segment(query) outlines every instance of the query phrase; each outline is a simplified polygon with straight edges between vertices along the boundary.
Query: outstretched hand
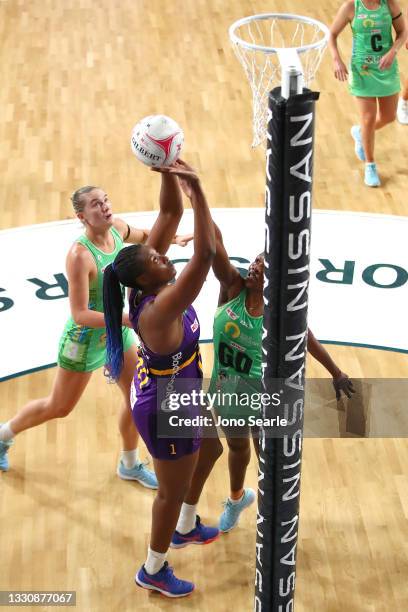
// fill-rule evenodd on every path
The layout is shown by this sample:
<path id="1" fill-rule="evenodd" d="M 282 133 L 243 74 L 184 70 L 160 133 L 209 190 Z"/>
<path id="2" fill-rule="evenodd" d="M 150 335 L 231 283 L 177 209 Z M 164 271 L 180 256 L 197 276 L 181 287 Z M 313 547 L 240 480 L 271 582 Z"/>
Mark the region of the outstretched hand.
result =
<path id="1" fill-rule="evenodd" d="M 174 244 L 179 245 L 177 246 L 185 247 L 194 238 L 194 234 L 190 233 L 191 234 L 177 235 L 175 236 L 174 240 Z"/>
<path id="2" fill-rule="evenodd" d="M 193 190 L 199 186 L 200 180 L 195 170 L 181 159 L 177 159 L 171 166 L 153 167 L 152 170 L 163 174 L 172 174 L 177 176 L 179 180 L 180 186 L 183 191 L 188 198 L 192 197 Z"/>
<path id="3" fill-rule="evenodd" d="M 350 399 L 355 392 L 352 381 L 345 372 L 339 372 L 341 373 L 333 378 L 333 384 L 336 394 L 336 399 L 339 400 L 341 399 L 341 392 L 343 392 L 346 397 Z"/>

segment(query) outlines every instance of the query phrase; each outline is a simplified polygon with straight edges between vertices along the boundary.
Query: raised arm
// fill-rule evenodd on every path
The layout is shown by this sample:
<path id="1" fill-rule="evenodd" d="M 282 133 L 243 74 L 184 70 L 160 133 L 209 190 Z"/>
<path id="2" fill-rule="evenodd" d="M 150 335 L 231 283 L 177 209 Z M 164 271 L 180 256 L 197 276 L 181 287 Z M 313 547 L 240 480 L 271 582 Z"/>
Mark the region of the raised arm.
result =
<path id="1" fill-rule="evenodd" d="M 154 249 L 161 254 L 165 254 L 173 240 L 181 218 L 183 213 L 183 209 L 182 196 L 177 176 L 171 173 L 161 172 L 161 179 L 160 204 L 160 212 L 154 224 L 147 237 L 146 244 Z"/>
<path id="2" fill-rule="evenodd" d="M 215 235 L 216 241 L 216 253 L 212 265 L 213 271 L 215 276 L 220 283 L 220 290 L 219 305 L 236 297 L 242 289 L 244 284 L 244 280 L 241 276 L 236 268 L 231 264 L 223 242 L 222 234 L 219 228 L 214 222 Z"/>
<path id="3" fill-rule="evenodd" d="M 330 28 L 330 32 L 328 44 L 333 60 L 334 66 L 334 73 L 336 78 L 341 81 L 346 81 L 348 77 L 348 70 L 341 57 L 337 45 L 337 38 L 344 29 L 352 20 L 354 16 L 354 0 L 348 0 L 341 5 L 341 6 Z"/>
<path id="4" fill-rule="evenodd" d="M 339 400 L 341 396 L 341 390 L 349 399 L 354 391 L 352 382 L 348 376 L 348 375 L 341 371 L 339 367 L 335 363 L 327 351 L 319 341 L 315 337 L 311 330 L 308 328 L 308 334 L 307 347 L 308 351 L 316 360 L 320 362 L 325 369 L 331 374 L 336 395 L 337 400 Z"/>
<path id="5" fill-rule="evenodd" d="M 194 254 L 174 284 L 168 286 L 159 293 L 150 307 L 143 310 L 144 325 L 153 325 L 161 327 L 165 327 L 178 318 L 183 312 L 197 297 L 203 285 L 215 255 L 215 235 L 213 223 L 208 205 L 199 179 L 195 172 L 184 162 L 178 160 L 173 167 L 160 169 L 161 172 L 171 174 L 174 178 L 179 177 L 184 192 L 190 200 L 194 215 Z"/>
<path id="6" fill-rule="evenodd" d="M 121 218 L 115 217 L 113 224 L 115 228 L 120 234 L 123 240 L 123 242 L 131 244 L 145 244 L 150 233 L 150 229 L 142 229 L 133 227 L 128 224 Z"/>
<path id="7" fill-rule="evenodd" d="M 145 244 L 152 230 L 136 228 L 128 224 L 122 219 L 116 217 L 113 224 L 115 228 L 121 235 L 124 242 L 128 244 Z M 193 238 L 193 234 L 186 234 L 184 235 L 176 235 L 171 239 L 171 244 L 176 244 L 183 247 L 187 245 Z"/>

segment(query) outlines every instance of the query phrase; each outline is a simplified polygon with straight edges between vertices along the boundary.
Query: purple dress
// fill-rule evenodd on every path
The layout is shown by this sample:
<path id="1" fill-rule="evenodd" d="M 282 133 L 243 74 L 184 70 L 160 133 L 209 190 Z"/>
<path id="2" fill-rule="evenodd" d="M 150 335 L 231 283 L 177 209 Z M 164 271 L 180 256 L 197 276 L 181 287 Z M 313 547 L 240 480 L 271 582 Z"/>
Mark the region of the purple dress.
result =
<path id="1" fill-rule="evenodd" d="M 200 416 L 200 406 L 192 392 L 199 394 L 202 384 L 202 369 L 199 345 L 200 326 L 193 306 L 189 306 L 183 314 L 184 335 L 180 346 L 170 354 L 162 355 L 155 353 L 144 343 L 138 328 L 139 317 L 145 305 L 155 299 L 155 295 L 144 297 L 139 304 L 135 304 L 136 291 L 132 290 L 129 300 L 130 306 L 129 318 L 140 340 L 140 344 L 135 372 L 131 387 L 131 405 L 134 422 L 151 455 L 157 459 L 174 460 L 197 451 L 201 444 L 200 429 L 197 422 L 189 422 Z M 179 393 L 188 393 L 192 401 L 183 401 L 183 406 L 173 399 Z"/>

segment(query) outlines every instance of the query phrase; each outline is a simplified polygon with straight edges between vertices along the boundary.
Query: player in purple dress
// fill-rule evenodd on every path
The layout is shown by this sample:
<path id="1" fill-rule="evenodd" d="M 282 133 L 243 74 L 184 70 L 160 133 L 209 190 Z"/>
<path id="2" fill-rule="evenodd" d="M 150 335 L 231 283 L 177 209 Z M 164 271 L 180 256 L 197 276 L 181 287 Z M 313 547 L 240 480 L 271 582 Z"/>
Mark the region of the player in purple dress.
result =
<path id="1" fill-rule="evenodd" d="M 176 460 L 182 456 L 196 452 L 200 447 L 201 440 L 197 426 L 191 432 L 191 436 L 180 437 L 178 428 L 169 426 L 165 437 L 156 436 L 160 426 L 158 422 L 158 397 L 165 401 L 167 386 L 169 390 L 168 396 L 177 390 L 190 393 L 193 387 L 198 393 L 201 388 L 202 371 L 199 347 L 200 328 L 195 310 L 191 304 L 182 314 L 183 335 L 181 343 L 173 353 L 166 355 L 156 354 L 144 343 L 139 324 L 139 318 L 145 307 L 155 299 L 154 294 L 138 300 L 138 290 L 133 289 L 129 299 L 130 309 L 129 318 L 141 341 L 138 360 L 131 389 L 131 404 L 135 421 L 142 429 L 141 434 L 151 455 L 162 460 Z M 199 416 L 199 404 L 195 403 L 186 407 L 182 414 L 185 419 Z M 166 427 L 168 410 L 165 410 L 162 427 Z M 177 425 L 180 421 L 180 407 L 177 411 Z M 162 378 L 162 384 L 157 382 Z M 184 384 L 179 379 L 183 379 Z"/>
<path id="2" fill-rule="evenodd" d="M 196 513 L 196 506 L 184 503 L 197 481 L 204 481 L 217 458 L 217 454 L 199 460 L 200 436 L 198 428 L 182 432 L 177 426 L 169 438 L 160 437 L 158 420 L 163 406 L 159 389 L 162 380 L 164 387 L 164 399 L 171 397 L 171 390 L 182 381 L 192 391 L 200 390 L 202 374 L 198 344 L 199 336 L 199 325 L 196 314 L 191 304 L 200 292 L 215 255 L 215 236 L 213 223 L 198 175 L 186 164 L 179 159 L 172 167 L 157 170 L 174 176 L 174 198 L 171 205 L 162 201 L 159 215 L 145 245 L 134 245 L 121 251 L 104 273 L 104 308 L 107 331 L 107 366 L 114 380 L 118 377 L 123 363 L 122 338 L 120 331 L 123 303 L 121 285 L 131 288 L 129 317 L 141 343 L 131 394 L 131 402 L 134 420 L 152 456 L 159 487 L 153 504 L 151 536 L 147 559 L 136 575 L 136 583 L 145 588 L 158 591 L 169 597 L 187 596 L 194 588 L 194 583 L 177 579 L 165 560 L 169 546 L 180 548 L 190 544 L 207 544 L 218 537 L 218 528 L 204 527 Z M 194 214 L 194 255 L 175 282 L 176 269 L 165 255 L 182 214 L 181 192 L 177 182 L 190 200 Z M 200 408 L 191 401 L 183 410 L 183 416 L 196 417 Z"/>

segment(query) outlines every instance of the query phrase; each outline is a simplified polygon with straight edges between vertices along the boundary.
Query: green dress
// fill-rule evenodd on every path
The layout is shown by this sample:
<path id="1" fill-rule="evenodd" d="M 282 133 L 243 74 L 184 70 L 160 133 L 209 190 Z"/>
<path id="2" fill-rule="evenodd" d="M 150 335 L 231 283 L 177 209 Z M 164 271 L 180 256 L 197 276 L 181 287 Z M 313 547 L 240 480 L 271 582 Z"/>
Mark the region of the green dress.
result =
<path id="1" fill-rule="evenodd" d="M 58 364 L 65 369 L 81 372 L 88 372 L 97 369 L 105 364 L 106 358 L 106 328 L 93 328 L 76 324 L 71 315 L 66 324 L 59 343 Z M 88 309 L 103 313 L 103 271 L 108 264 L 112 263 L 124 244 L 119 232 L 114 228 L 110 228 L 111 233 L 114 239 L 115 247 L 111 253 L 106 253 L 97 248 L 84 234 L 77 241 L 88 249 L 94 258 L 97 269 L 97 277 L 89 286 L 89 300 Z M 133 331 L 127 327 L 122 327 L 124 353 L 135 341 Z"/>
<path id="2" fill-rule="evenodd" d="M 400 81 L 397 60 L 395 59 L 389 69 L 381 70 L 377 66 L 381 58 L 389 51 L 393 44 L 392 31 L 392 18 L 387 0 L 381 0 L 379 9 L 371 10 L 367 9 L 361 0 L 355 0 L 355 13 L 351 25 L 353 37 L 353 45 L 349 77 L 350 91 L 352 95 L 360 97 L 383 97 L 393 95 L 400 91 Z"/>
<path id="3" fill-rule="evenodd" d="M 247 311 L 245 306 L 246 292 L 244 288 L 237 297 L 217 308 L 214 319 L 213 331 L 214 353 L 214 364 L 208 393 L 217 393 L 216 397 L 222 397 L 225 401 L 215 402 L 214 406 L 220 416 L 230 418 L 245 418 L 249 416 L 259 417 L 260 405 L 254 394 L 262 393 L 262 352 L 261 354 L 263 316 L 253 317 Z M 231 402 L 228 400 L 231 393 Z M 234 401 L 235 396 L 239 401 Z"/>

